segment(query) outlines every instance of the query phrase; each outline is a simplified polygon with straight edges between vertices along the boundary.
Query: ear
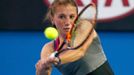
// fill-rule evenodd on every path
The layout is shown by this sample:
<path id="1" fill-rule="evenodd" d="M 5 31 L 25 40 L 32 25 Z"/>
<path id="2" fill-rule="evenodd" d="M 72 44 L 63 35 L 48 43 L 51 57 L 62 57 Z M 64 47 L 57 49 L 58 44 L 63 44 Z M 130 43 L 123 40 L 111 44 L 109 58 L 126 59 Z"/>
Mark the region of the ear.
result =
<path id="1" fill-rule="evenodd" d="M 54 23 L 54 19 L 52 15 L 50 18 L 52 26 L 56 28 L 55 24 Z"/>
<path id="2" fill-rule="evenodd" d="M 50 16 L 51 23 L 54 24 L 54 21 L 53 18 L 54 20 L 53 16 Z"/>

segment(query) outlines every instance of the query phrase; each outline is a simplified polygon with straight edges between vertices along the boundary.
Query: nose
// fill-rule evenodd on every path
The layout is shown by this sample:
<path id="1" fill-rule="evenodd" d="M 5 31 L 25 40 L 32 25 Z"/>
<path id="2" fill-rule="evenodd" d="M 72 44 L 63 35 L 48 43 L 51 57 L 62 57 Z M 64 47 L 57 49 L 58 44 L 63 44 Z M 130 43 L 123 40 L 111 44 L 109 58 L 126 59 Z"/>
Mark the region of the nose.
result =
<path id="1" fill-rule="evenodd" d="M 71 25 L 71 21 L 68 17 L 68 19 L 66 19 L 65 24 L 65 26 L 67 26 Z"/>

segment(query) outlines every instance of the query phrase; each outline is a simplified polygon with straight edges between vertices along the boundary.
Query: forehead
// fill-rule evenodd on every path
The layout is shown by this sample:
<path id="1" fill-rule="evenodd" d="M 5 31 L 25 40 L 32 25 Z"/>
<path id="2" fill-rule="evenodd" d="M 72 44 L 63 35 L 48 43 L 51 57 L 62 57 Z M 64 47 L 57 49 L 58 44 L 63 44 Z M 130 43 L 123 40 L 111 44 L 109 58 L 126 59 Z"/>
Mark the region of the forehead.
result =
<path id="1" fill-rule="evenodd" d="M 77 14 L 77 12 L 76 7 L 69 4 L 67 5 L 57 5 L 57 7 L 55 9 L 55 13 L 73 13 Z"/>

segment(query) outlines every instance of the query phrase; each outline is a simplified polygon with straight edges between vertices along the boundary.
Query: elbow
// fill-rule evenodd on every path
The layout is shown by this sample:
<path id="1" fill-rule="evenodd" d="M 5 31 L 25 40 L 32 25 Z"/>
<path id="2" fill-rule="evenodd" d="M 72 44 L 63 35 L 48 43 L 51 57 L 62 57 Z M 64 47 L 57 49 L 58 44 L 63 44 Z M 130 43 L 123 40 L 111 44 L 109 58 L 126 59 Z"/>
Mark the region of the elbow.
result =
<path id="1" fill-rule="evenodd" d="M 85 53 L 82 52 L 80 56 L 81 56 L 81 58 L 85 56 Z"/>
<path id="2" fill-rule="evenodd" d="M 88 48 L 89 45 L 82 47 L 79 49 L 79 55 L 81 58 L 85 56 L 87 52 Z"/>
<path id="3" fill-rule="evenodd" d="M 79 53 L 79 57 L 81 58 L 85 56 L 85 53 L 82 49 Z"/>

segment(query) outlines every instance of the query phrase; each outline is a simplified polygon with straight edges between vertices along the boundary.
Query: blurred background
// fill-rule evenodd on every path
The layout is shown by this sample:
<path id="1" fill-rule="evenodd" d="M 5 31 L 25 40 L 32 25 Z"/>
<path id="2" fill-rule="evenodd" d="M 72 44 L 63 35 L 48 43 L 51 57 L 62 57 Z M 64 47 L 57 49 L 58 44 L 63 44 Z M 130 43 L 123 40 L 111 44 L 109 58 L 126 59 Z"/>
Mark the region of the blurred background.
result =
<path id="1" fill-rule="evenodd" d="M 50 22 L 43 22 L 43 19 L 47 11 L 47 9 L 49 5 L 54 0 L 0 0 L 0 60 L 0 74 L 3 75 L 35 75 L 35 65 L 38 60 L 39 60 L 40 56 L 40 52 L 44 44 L 50 41 L 51 40 L 46 39 L 43 33 L 43 31 L 46 27 L 50 26 Z M 102 44 L 107 57 L 115 73 L 115 75 L 134 75 L 133 70 L 134 64 L 133 66 L 134 60 L 134 49 L 133 45 L 134 41 L 134 4 L 133 6 L 134 0 L 88 0 L 95 2 L 98 6 L 99 8 L 98 21 L 96 29 L 100 37 L 101 41 Z M 78 7 L 84 7 L 87 0 L 76 0 Z M 59 71 L 55 68 L 54 67 L 52 74 L 53 75 L 61 75 Z"/>

